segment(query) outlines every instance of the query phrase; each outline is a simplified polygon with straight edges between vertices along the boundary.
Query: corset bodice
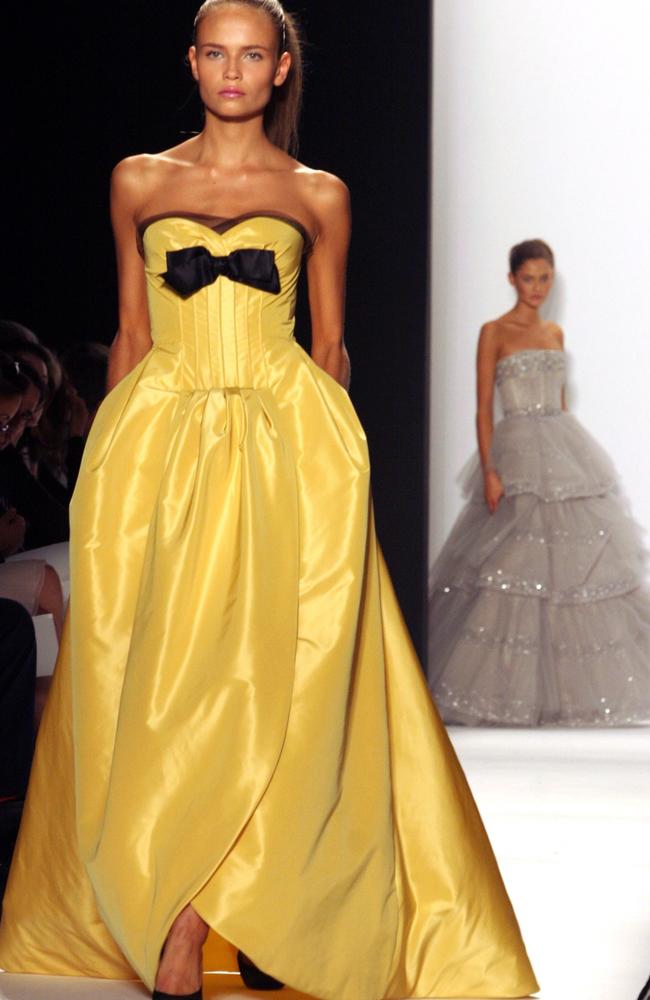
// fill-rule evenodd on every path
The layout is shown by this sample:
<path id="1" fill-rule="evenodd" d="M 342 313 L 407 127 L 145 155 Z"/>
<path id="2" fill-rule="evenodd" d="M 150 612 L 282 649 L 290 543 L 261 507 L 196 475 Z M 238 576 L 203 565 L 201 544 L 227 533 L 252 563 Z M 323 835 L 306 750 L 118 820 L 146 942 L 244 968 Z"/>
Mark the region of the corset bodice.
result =
<path id="1" fill-rule="evenodd" d="M 188 215 L 169 215 L 156 218 L 147 223 L 142 234 L 153 344 L 157 355 L 155 369 L 165 388 L 184 391 L 218 388 L 262 388 L 270 384 L 268 357 L 278 343 L 293 342 L 296 290 L 306 236 L 299 224 L 285 217 L 261 213 L 225 222 L 215 227 Z M 238 250 L 258 249 L 272 251 L 279 276 L 280 290 L 274 294 L 222 276 L 192 294 L 182 296 L 163 277 L 168 269 L 167 253 L 191 247 L 202 247 L 215 257 L 224 258 Z"/>
<path id="2" fill-rule="evenodd" d="M 505 417 L 516 416 L 536 416 L 559 415 L 562 407 L 562 391 L 565 381 L 565 356 L 563 351 L 550 349 L 530 349 L 516 352 L 503 358 L 497 363 L 496 380 Z"/>

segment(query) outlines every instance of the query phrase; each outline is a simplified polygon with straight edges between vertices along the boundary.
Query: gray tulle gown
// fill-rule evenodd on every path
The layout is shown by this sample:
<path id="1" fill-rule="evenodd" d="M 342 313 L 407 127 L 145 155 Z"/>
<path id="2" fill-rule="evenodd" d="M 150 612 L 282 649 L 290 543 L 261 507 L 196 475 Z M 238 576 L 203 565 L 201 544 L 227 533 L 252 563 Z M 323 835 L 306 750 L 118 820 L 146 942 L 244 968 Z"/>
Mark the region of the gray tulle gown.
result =
<path id="1" fill-rule="evenodd" d="M 482 472 L 475 458 L 465 478 L 466 503 L 431 572 L 429 613 L 429 684 L 445 721 L 473 725 L 532 726 L 536 725 L 595 726 L 627 725 L 650 721 L 650 597 L 643 585 L 645 560 L 638 530 L 617 493 L 615 472 L 607 455 L 572 415 L 561 410 L 561 396 L 565 378 L 565 356 L 560 350 L 522 350 L 499 361 L 496 379 L 505 417 L 495 427 L 491 459 L 504 484 L 505 495 L 491 516 L 484 501 Z"/>

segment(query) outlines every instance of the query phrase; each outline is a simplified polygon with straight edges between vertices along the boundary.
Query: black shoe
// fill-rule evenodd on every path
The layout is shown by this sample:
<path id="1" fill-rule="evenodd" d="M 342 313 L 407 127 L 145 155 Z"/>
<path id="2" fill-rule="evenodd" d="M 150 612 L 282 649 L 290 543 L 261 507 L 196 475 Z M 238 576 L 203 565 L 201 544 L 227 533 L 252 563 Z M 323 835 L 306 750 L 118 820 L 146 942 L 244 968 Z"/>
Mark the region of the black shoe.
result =
<path id="1" fill-rule="evenodd" d="M 247 988 L 263 991 L 279 990 L 283 988 L 284 984 L 263 972 L 246 956 L 239 950 L 237 953 L 237 959 L 241 977 Z"/>
<path id="2" fill-rule="evenodd" d="M 170 994 L 154 990 L 152 996 L 152 1000 L 203 1000 L 202 988 L 191 994 L 185 994 L 181 995 L 175 994 Z"/>

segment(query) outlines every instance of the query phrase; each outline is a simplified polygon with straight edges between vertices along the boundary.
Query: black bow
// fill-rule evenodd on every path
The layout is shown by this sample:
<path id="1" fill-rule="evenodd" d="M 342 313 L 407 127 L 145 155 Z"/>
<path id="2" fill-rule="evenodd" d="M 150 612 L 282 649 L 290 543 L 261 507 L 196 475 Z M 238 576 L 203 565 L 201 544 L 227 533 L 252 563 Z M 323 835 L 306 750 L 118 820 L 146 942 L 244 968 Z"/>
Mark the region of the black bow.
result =
<path id="1" fill-rule="evenodd" d="M 212 283 L 220 276 L 225 276 L 233 281 L 245 284 L 257 289 L 275 294 L 279 293 L 281 285 L 273 251 L 254 249 L 242 249 L 234 251 L 228 255 L 219 257 L 213 256 L 203 245 L 167 252 L 166 256 L 168 269 L 161 277 L 182 296 L 187 296 Z"/>

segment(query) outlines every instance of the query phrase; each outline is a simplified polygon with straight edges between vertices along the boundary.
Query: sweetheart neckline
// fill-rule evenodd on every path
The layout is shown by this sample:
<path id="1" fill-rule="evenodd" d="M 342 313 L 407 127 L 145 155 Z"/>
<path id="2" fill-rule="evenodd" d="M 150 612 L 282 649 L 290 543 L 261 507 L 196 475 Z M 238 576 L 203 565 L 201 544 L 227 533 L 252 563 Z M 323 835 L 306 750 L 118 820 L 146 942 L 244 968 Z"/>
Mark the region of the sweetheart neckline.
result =
<path id="1" fill-rule="evenodd" d="M 503 356 L 496 362 L 497 366 L 508 359 L 522 354 L 541 353 L 556 353 L 564 355 L 565 353 L 563 349 L 537 348 L 532 348 L 528 349 L 523 349 L 509 353 Z"/>
<path id="2" fill-rule="evenodd" d="M 301 222 L 293 217 L 279 213 L 268 211 L 255 211 L 228 218 L 184 211 L 162 213 L 146 217 L 137 224 L 137 232 L 141 242 L 146 231 L 154 223 L 168 219 L 186 219 L 220 236 L 239 225 L 256 218 L 271 218 L 284 223 L 295 229 L 302 238 L 306 249 L 310 248 L 315 241 Z M 203 220 L 213 219 L 217 221 L 219 225 L 226 224 L 225 228 L 221 231 Z"/>

